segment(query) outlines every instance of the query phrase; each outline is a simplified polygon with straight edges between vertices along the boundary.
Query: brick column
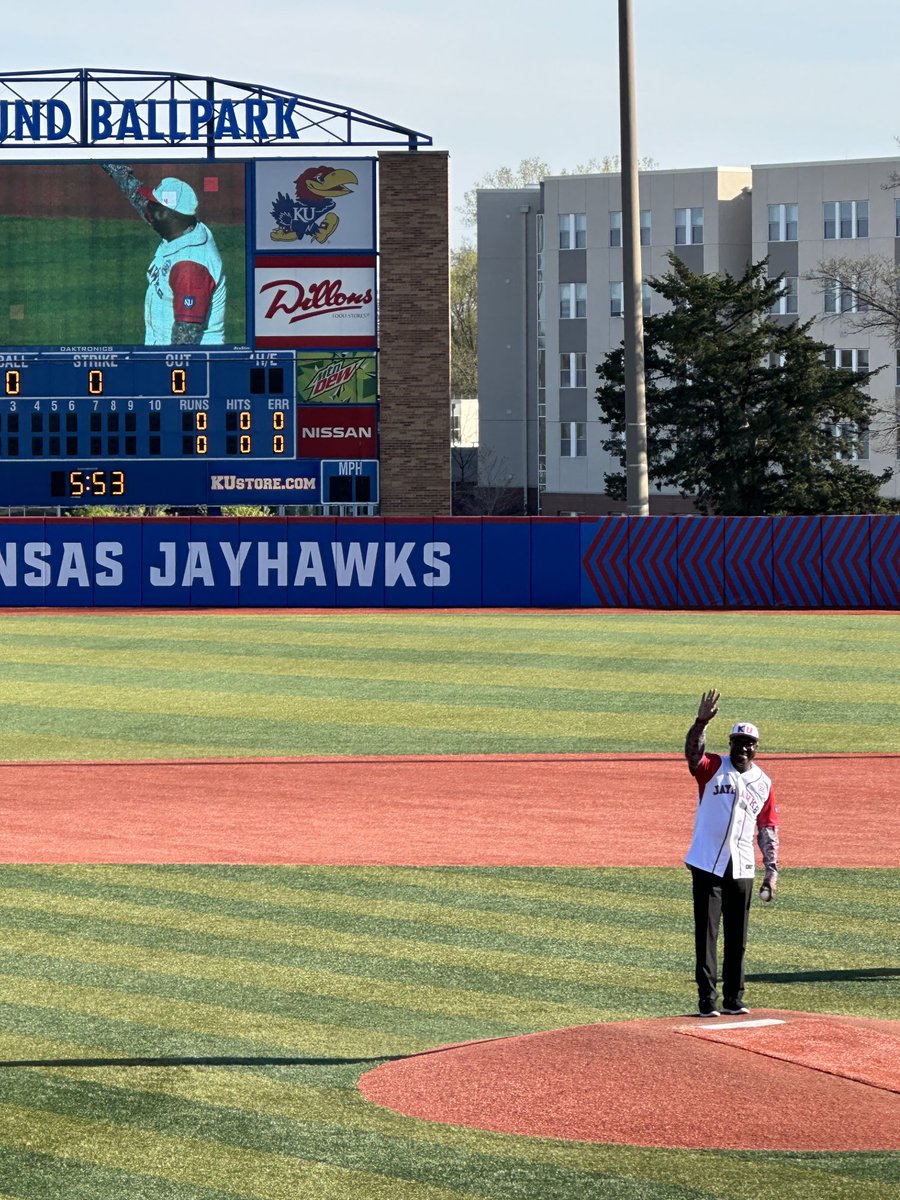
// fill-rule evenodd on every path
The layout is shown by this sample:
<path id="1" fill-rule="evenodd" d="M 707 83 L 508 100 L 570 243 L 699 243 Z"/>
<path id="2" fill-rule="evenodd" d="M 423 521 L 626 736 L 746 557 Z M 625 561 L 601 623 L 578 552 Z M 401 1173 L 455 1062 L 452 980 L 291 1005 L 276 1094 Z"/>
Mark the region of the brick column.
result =
<path id="1" fill-rule="evenodd" d="M 379 153 L 379 295 L 380 491 L 382 515 L 448 515 L 451 510 L 450 467 L 449 162 L 447 152 L 390 152 Z"/>

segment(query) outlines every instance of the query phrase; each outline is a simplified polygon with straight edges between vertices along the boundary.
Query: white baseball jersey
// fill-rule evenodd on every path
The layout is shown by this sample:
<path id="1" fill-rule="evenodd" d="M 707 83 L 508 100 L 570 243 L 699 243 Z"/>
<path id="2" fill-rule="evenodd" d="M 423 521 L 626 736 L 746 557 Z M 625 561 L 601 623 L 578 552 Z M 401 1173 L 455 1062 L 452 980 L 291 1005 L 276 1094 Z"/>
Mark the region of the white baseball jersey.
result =
<path id="1" fill-rule="evenodd" d="M 204 223 L 198 223 L 173 241 L 161 241 L 147 272 L 148 284 L 145 301 L 145 345 L 171 345 L 173 341 L 173 325 L 176 320 L 204 326 L 201 343 L 223 343 L 226 296 L 226 282 L 221 257 L 211 232 Z"/>
<path id="2" fill-rule="evenodd" d="M 732 765 L 729 756 L 704 755 L 696 772 L 699 794 L 692 841 L 685 859 L 686 864 L 722 876 L 731 860 L 733 878 L 753 878 L 755 871 L 754 834 L 758 827 L 778 827 L 778 817 L 772 782 L 760 768 L 752 763 L 745 773 L 738 772 Z"/>

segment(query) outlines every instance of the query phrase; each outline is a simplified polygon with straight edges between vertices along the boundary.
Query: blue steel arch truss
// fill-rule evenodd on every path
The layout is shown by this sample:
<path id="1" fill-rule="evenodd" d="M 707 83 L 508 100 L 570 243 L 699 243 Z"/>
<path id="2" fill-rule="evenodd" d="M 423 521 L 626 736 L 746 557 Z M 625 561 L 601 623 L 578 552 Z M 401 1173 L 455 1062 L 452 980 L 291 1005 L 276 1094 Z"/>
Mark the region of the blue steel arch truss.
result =
<path id="1" fill-rule="evenodd" d="M 260 85 L 182 73 L 116 69 L 77 68 L 0 74 L 0 149 L 89 150 L 103 146 L 108 150 L 110 140 L 143 149 L 168 146 L 204 152 L 212 160 L 220 148 L 333 147 L 339 146 L 359 148 L 401 146 L 414 150 L 432 145 L 431 136 L 351 107 Z M 234 112 L 238 105 L 246 114 L 248 101 L 259 118 L 248 131 L 223 138 L 218 131 L 224 113 Z M 52 139 L 41 135 L 40 121 L 49 111 L 64 115 L 70 126 L 62 135 L 58 126 Z M 120 123 L 114 138 L 97 136 L 96 115 L 99 110 Z M 168 125 L 150 127 L 158 110 L 166 112 Z M 274 130 L 266 126 L 261 114 L 271 111 Z M 127 124 L 120 119 L 123 112 L 128 116 Z"/>

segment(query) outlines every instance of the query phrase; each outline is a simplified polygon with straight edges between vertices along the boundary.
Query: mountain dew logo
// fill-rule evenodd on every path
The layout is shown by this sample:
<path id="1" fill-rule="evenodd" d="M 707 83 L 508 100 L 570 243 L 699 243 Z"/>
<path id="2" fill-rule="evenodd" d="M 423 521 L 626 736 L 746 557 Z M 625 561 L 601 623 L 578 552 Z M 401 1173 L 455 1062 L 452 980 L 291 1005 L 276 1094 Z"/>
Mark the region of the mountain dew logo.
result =
<path id="1" fill-rule="evenodd" d="M 356 360 L 346 364 L 336 363 L 330 364 L 320 369 L 313 378 L 309 386 L 310 399 L 318 399 L 323 392 L 331 391 L 349 382 L 361 365 L 361 360 Z"/>
<path id="2" fill-rule="evenodd" d="M 377 398 L 376 365 L 374 354 L 337 353 L 330 355 L 310 353 L 297 355 L 297 396 L 300 403 L 319 402 L 357 404 L 374 403 Z"/>

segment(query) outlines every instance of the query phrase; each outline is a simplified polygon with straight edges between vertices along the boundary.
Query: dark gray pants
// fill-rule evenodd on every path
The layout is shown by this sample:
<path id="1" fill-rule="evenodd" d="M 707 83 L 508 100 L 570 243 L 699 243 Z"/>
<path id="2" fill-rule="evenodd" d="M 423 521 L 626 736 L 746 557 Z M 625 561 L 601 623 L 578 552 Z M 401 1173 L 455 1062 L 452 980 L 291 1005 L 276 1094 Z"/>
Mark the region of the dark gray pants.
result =
<path id="1" fill-rule="evenodd" d="M 700 1000 L 715 1001 L 717 996 L 717 945 L 720 921 L 723 927 L 724 950 L 722 975 L 723 999 L 728 1006 L 742 1001 L 744 989 L 744 957 L 746 949 L 749 913 L 753 889 L 753 879 L 733 879 L 731 861 L 722 877 L 690 866 L 692 876 L 696 967 L 695 976 Z"/>

